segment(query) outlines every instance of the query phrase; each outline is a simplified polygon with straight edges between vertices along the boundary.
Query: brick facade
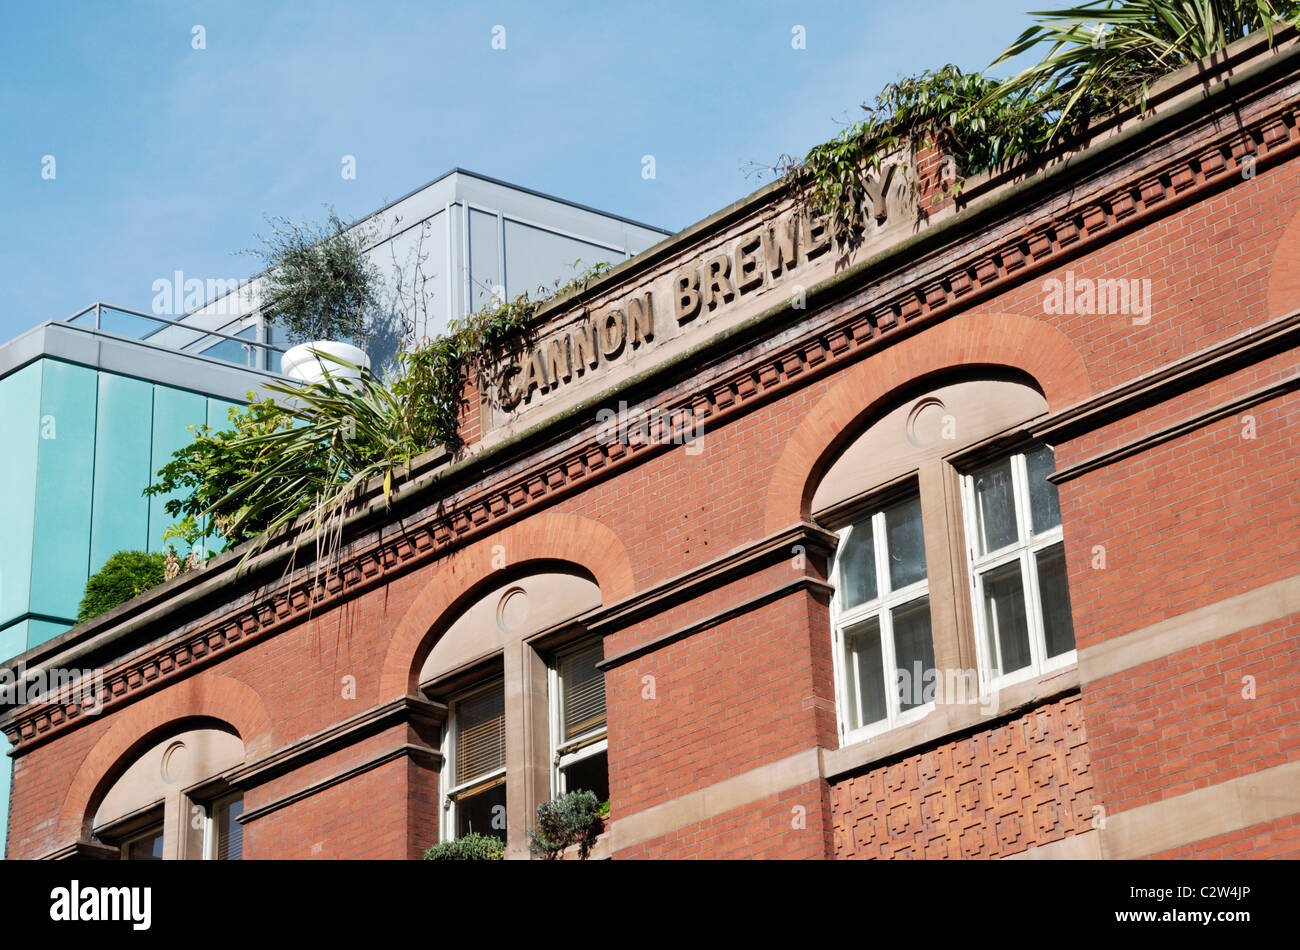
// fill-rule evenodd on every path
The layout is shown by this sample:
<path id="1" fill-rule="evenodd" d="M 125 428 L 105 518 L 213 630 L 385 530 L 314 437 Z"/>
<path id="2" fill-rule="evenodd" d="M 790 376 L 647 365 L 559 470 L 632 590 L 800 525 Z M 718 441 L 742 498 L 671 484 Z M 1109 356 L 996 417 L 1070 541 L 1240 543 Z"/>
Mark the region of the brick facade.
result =
<path id="1" fill-rule="evenodd" d="M 1166 124 L 1098 144 L 1081 171 L 1033 173 L 1008 202 L 1009 181 L 983 182 L 958 206 L 929 194 L 920 244 L 852 267 L 809 293 L 809 308 L 761 317 L 690 359 L 610 395 L 646 406 L 690 405 L 705 427 L 703 446 L 599 442 L 590 412 L 557 419 L 493 447 L 484 414 L 467 407 L 465 456 L 406 486 L 351 527 L 338 571 L 321 579 L 300 561 L 289 571 L 275 551 L 237 579 L 229 561 L 209 567 L 219 583 L 187 576 L 77 630 L 29 661 L 102 667 L 109 697 L 98 715 L 61 700 L 10 708 L 3 724 L 15 747 L 8 841 L 10 857 L 60 856 L 91 842 L 96 805 L 139 749 L 190 723 L 216 723 L 243 739 L 246 764 L 227 780 L 244 794 L 247 857 L 414 858 L 440 837 L 441 735 L 454 689 L 487 670 L 528 682 L 531 646 L 513 642 L 447 674 L 447 690 L 421 691 L 422 666 L 452 620 L 504 579 L 563 566 L 597 585 L 602 605 L 579 622 L 604 642 L 611 822 L 603 847 L 616 858 L 753 857 L 1002 857 L 1029 852 L 1125 857 L 1296 856 L 1300 724 L 1300 398 L 1296 377 L 1300 316 L 1300 53 L 1289 38 L 1225 114 L 1220 101 L 1173 100 Z M 1022 430 L 1053 446 L 1078 661 L 1006 692 L 1015 701 L 988 715 L 939 706 L 930 719 L 854 743 L 841 743 L 833 645 L 832 533 L 814 521 L 812 494 L 839 454 L 901 397 L 944 382 L 992 375 L 1025 381 L 1048 406 Z M 1068 276 L 1149 280 L 1150 322 L 1123 314 L 1045 313 L 1044 281 Z M 508 720 L 509 740 L 541 762 L 534 714 Z M 1234 804 L 1215 828 L 1194 817 L 1226 788 Z M 635 260 L 586 291 L 594 299 L 637 275 Z M 686 234 L 677 253 L 687 260 L 703 238 Z M 934 156 L 921 165 L 933 185 Z"/>

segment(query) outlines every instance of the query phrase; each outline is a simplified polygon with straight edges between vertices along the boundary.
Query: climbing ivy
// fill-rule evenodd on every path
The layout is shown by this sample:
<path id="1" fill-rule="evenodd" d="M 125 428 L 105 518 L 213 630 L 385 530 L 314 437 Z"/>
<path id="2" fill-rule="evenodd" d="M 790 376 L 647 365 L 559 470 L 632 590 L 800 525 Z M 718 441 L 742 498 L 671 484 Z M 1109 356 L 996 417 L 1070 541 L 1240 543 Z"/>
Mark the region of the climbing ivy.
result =
<path id="1" fill-rule="evenodd" d="M 546 302 L 583 289 L 610 270 L 610 264 L 601 262 L 582 271 L 567 282 L 556 281 L 550 288 L 541 285 L 532 295 L 526 292 L 491 309 L 451 322 L 444 333 L 432 339 L 426 339 L 398 356 L 399 376 L 392 385 L 393 393 L 413 417 L 412 428 L 429 434 L 433 444 L 442 444 L 454 449 L 459 445 L 458 420 L 464 397 L 465 382 L 471 372 L 485 373 L 504 357 L 518 352 L 531 343 L 529 328 L 538 309 Z M 582 261 L 574 261 L 575 270 Z"/>

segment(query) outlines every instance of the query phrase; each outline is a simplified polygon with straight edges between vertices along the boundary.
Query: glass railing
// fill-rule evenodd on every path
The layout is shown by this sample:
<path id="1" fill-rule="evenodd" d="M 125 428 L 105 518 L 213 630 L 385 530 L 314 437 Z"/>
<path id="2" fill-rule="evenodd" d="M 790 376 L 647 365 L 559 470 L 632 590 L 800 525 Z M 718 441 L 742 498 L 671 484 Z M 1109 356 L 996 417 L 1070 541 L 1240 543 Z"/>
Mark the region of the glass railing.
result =
<path id="1" fill-rule="evenodd" d="M 64 321 L 74 325 L 136 340 L 265 372 L 279 373 L 281 348 L 259 340 L 260 320 L 232 334 L 201 328 L 187 323 L 97 302 Z"/>

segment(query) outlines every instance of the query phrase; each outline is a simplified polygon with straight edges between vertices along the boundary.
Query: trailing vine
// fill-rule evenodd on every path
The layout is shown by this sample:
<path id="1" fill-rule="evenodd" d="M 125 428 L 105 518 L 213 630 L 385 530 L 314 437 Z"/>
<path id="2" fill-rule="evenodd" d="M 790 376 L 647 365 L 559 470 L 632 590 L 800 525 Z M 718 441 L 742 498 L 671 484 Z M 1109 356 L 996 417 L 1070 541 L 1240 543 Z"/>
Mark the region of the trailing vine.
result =
<path id="1" fill-rule="evenodd" d="M 827 142 L 814 146 L 800 163 L 787 163 L 797 199 L 814 213 L 829 215 L 840 242 L 851 247 L 861 242 L 868 215 L 868 171 L 880 171 L 882 157 L 906 151 L 914 161 L 919 150 L 935 149 L 945 157 L 943 184 L 945 191 L 958 192 L 965 177 L 1002 165 L 1014 163 L 1033 153 L 1053 124 L 1039 96 L 1029 93 L 1006 97 L 995 94 L 1001 84 L 978 73 L 965 73 L 952 64 L 887 84 L 872 103 L 861 106 L 867 116 Z"/>
<path id="2" fill-rule="evenodd" d="M 872 103 L 861 105 L 866 116 L 829 141 L 813 147 L 801 161 L 784 157 L 772 171 L 789 175 L 797 203 L 814 215 L 829 215 L 839 243 L 855 248 L 862 241 L 867 217 L 869 172 L 880 170 L 881 157 L 906 150 L 915 161 L 918 151 L 934 149 L 942 156 L 940 183 L 943 194 L 959 193 L 967 176 L 1032 160 L 1082 133 L 1092 120 L 1134 104 L 1146 109 L 1150 84 L 1180 66 L 1223 50 L 1232 41 L 1262 29 L 1272 42 L 1276 19 L 1294 25 L 1300 17 L 1298 0 L 1092 0 L 1075 8 L 1032 14 L 1039 19 L 994 60 L 993 67 L 1034 49 L 1045 48 L 1040 62 L 1007 79 L 998 80 L 949 65 L 887 84 Z"/>
<path id="3" fill-rule="evenodd" d="M 368 370 L 328 356 L 356 374 L 357 379 L 338 385 L 329 380 L 295 385 L 270 384 L 265 388 L 276 396 L 229 410 L 230 428 L 215 432 L 207 425 L 194 426 L 194 440 L 176 452 L 144 494 L 165 497 L 164 510 L 178 521 L 164 533 L 164 540 L 179 539 L 192 547 L 219 538 L 225 549 L 253 540 L 245 559 L 303 515 L 311 516 L 320 562 L 332 558 L 346 511 L 368 479 L 382 475 L 387 498 L 395 480 L 415 457 L 437 445 L 459 446 L 458 421 L 468 370 L 486 371 L 501 357 L 529 344 L 531 320 L 544 302 L 584 288 L 611 268 L 602 262 L 570 279 L 452 323 L 447 332 L 400 354 L 398 378 L 384 381 Z"/>
<path id="4" fill-rule="evenodd" d="M 557 280 L 551 288 L 539 287 L 534 295 L 524 293 L 491 309 L 473 314 L 461 320 L 452 320 L 446 331 L 433 339 L 426 339 L 398 356 L 399 376 L 392 384 L 393 393 L 411 415 L 411 428 L 428 435 L 430 446 L 440 444 L 452 449 L 459 447 L 458 422 L 464 399 L 464 384 L 470 372 L 485 373 L 502 357 L 518 353 L 531 343 L 529 328 L 536 311 L 546 302 L 583 289 L 610 270 L 610 264 L 601 261 L 562 284 Z"/>

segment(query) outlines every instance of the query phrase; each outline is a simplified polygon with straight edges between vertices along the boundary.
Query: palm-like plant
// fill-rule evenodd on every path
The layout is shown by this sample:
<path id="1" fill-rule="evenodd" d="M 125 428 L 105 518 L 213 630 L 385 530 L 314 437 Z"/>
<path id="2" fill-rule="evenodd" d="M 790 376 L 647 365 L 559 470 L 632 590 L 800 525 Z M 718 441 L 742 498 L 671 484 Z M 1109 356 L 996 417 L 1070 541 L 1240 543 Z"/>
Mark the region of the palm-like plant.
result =
<path id="1" fill-rule="evenodd" d="M 1074 8 L 1030 14 L 1040 19 L 994 60 L 993 67 L 1032 49 L 1046 47 L 1041 61 L 1004 81 L 994 95 L 1033 96 L 1048 104 L 1055 118 L 1047 141 L 1055 140 L 1065 128 L 1086 122 L 1088 117 L 1139 101 L 1145 109 L 1150 83 L 1180 66 L 1221 51 L 1233 41 L 1263 28 L 1272 40 L 1275 19 L 1295 22 L 1300 6 L 1296 0 L 1094 0 Z"/>
<path id="2" fill-rule="evenodd" d="M 252 403 L 247 410 L 232 412 L 233 429 L 213 434 L 201 426 L 194 441 L 159 472 L 161 480 L 146 490 L 147 494 L 187 493 L 166 502 L 165 511 L 183 519 L 167 533 L 193 543 L 204 537 L 203 522 L 209 518 L 228 546 L 256 538 L 244 556 L 244 561 L 302 515 L 309 515 L 318 549 L 317 564 L 327 561 L 337 546 L 347 505 L 369 479 L 382 476 L 385 497 L 389 497 L 395 473 L 431 446 L 429 435 L 384 382 L 367 370 L 324 352 L 320 358 L 335 361 L 358 375 L 353 379 L 332 379 L 298 385 L 268 384 L 265 389 L 283 398 Z"/>

